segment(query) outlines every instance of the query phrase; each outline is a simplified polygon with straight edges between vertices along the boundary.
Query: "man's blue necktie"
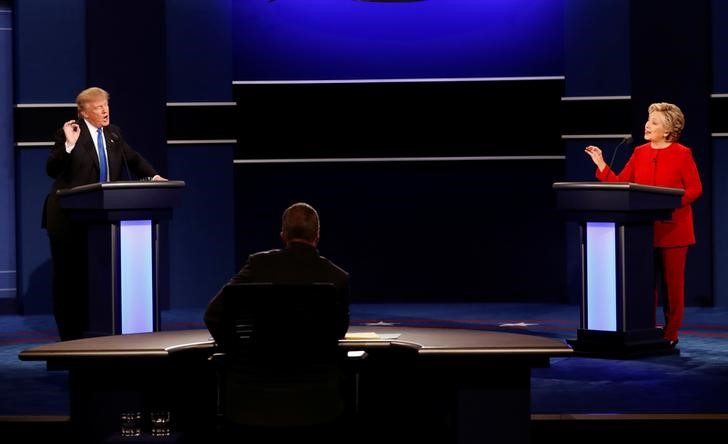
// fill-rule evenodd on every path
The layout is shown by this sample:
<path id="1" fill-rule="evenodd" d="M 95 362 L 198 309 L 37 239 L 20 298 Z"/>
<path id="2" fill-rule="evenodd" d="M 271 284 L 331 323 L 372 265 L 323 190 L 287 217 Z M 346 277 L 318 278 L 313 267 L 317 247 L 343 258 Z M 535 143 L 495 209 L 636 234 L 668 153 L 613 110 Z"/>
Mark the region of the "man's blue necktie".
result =
<path id="1" fill-rule="evenodd" d="M 97 133 L 97 143 L 99 155 L 100 175 L 99 181 L 102 182 L 108 181 L 107 164 L 106 153 L 104 147 L 104 140 L 102 128 L 98 128 Z"/>

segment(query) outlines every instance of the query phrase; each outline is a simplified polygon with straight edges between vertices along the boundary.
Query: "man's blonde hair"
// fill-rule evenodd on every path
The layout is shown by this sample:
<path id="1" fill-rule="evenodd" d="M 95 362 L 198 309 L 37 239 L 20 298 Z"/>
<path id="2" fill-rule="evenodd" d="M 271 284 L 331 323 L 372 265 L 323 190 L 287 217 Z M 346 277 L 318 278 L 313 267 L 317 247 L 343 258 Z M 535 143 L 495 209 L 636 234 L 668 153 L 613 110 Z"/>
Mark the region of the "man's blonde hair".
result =
<path id="1" fill-rule="evenodd" d="M 77 107 L 79 112 L 84 108 L 85 104 L 93 101 L 104 100 L 108 100 L 110 96 L 106 91 L 101 88 L 97 87 L 90 87 L 80 92 L 77 97 L 76 100 Z"/>

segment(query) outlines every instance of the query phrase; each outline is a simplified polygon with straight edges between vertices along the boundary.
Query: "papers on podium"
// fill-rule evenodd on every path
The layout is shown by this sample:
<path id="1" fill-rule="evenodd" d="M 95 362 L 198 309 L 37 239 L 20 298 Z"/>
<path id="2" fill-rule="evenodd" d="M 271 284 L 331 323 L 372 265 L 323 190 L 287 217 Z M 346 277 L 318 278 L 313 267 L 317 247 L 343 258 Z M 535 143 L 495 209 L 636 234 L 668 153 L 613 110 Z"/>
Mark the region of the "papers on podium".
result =
<path id="1" fill-rule="evenodd" d="M 347 340 L 390 340 L 399 338 L 401 334 L 399 333 L 387 333 L 365 332 L 347 332 L 344 339 Z"/>

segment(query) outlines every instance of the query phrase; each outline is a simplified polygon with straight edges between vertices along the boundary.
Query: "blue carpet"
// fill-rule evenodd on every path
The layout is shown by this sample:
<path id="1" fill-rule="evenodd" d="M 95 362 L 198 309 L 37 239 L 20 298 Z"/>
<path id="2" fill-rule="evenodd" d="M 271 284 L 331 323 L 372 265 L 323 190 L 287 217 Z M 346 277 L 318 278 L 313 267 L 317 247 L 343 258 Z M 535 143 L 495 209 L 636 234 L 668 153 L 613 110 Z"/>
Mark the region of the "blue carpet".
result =
<path id="1" fill-rule="evenodd" d="M 688 307 L 679 345 L 680 354 L 624 360 L 573 357 L 552 359 L 550 368 L 534 370 L 532 374 L 532 414 L 622 413 L 728 413 L 728 309 Z M 389 322 L 396 325 L 482 329 L 541 335 L 564 340 L 575 337 L 578 326 L 578 307 L 570 305 L 455 303 L 451 304 L 356 304 L 352 306 L 352 323 L 359 325 L 378 322 Z M 46 370 L 44 363 L 20 361 L 17 356 L 21 350 L 57 340 L 52 316 L 6 316 L 0 318 L 0 415 L 68 415 L 67 373 Z M 162 330 L 203 328 L 202 317 L 203 309 L 193 310 L 170 310 L 162 313 Z"/>

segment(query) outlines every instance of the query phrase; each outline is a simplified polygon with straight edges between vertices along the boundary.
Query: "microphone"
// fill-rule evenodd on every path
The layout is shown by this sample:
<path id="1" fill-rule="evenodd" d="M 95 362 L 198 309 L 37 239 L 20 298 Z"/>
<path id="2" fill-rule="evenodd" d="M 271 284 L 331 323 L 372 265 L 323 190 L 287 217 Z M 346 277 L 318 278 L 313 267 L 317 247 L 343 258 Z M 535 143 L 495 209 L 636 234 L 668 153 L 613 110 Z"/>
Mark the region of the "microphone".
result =
<path id="1" fill-rule="evenodd" d="M 114 131 L 110 131 L 110 135 L 111 141 L 119 147 L 127 174 L 128 180 L 133 180 L 130 171 L 123 147 L 117 142 L 120 140 L 120 136 Z"/>
<path id="2" fill-rule="evenodd" d="M 624 144 L 631 144 L 633 140 L 632 136 L 631 135 L 627 135 L 620 141 L 614 149 L 613 154 L 608 165 L 611 172 L 612 168 L 612 165 L 614 161 L 617 152 L 620 146 Z"/>

